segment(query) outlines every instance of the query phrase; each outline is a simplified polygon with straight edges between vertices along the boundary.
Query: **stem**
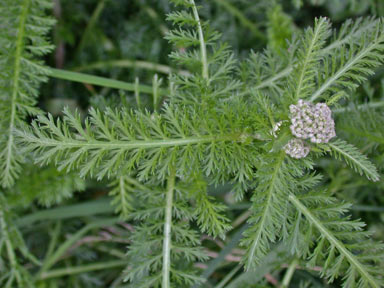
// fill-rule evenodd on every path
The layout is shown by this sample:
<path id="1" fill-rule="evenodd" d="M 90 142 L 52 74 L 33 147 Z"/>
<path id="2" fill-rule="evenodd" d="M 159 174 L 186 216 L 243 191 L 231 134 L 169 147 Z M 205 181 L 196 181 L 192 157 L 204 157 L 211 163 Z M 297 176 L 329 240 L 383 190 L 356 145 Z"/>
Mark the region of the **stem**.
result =
<path id="1" fill-rule="evenodd" d="M 82 273 L 99 270 L 101 270 L 113 268 L 127 265 L 128 264 L 127 260 L 116 260 L 114 261 L 104 262 L 85 265 L 80 266 L 76 267 L 69 267 L 57 269 L 45 272 L 40 275 L 40 279 L 44 279 L 53 278 Z"/>
<path id="2" fill-rule="evenodd" d="M 170 269 L 171 265 L 170 261 L 171 243 L 171 234 L 172 216 L 173 194 L 175 186 L 175 171 L 173 167 L 168 180 L 168 184 L 166 196 L 165 222 L 164 227 L 163 253 L 163 259 L 162 282 L 162 288 L 170 288 Z"/>
<path id="3" fill-rule="evenodd" d="M 298 264 L 298 259 L 294 259 L 289 266 L 284 276 L 283 281 L 281 287 L 282 288 L 288 288 L 293 275 L 295 271 Z"/>
<path id="4" fill-rule="evenodd" d="M 159 91 L 160 82 L 156 73 L 153 78 L 152 88 L 153 90 L 153 105 L 154 111 L 156 111 L 158 110 L 159 100 L 159 95 L 158 91 Z"/>
<path id="5" fill-rule="evenodd" d="M 42 147 L 60 147 L 61 149 L 78 148 L 86 147 L 89 149 L 104 149 L 108 150 L 119 149 L 136 149 L 134 148 L 144 149 L 162 147 L 170 147 L 187 145 L 198 144 L 217 141 L 236 141 L 240 139 L 238 134 L 234 135 L 233 134 L 216 136 L 207 136 L 183 138 L 159 140 L 115 141 L 100 141 L 96 140 L 84 141 L 72 139 L 40 139 L 34 135 L 22 134 L 20 136 L 29 143 L 37 144 Z"/>
<path id="6" fill-rule="evenodd" d="M 135 90 L 134 92 L 137 105 L 137 106 L 140 111 L 141 107 L 140 94 L 139 83 L 139 79 L 137 76 L 135 79 Z"/>
<path id="7" fill-rule="evenodd" d="M 203 31 L 197 8 L 195 4 L 194 0 L 190 0 L 190 3 L 194 6 L 192 7 L 193 11 L 194 17 L 198 24 L 198 32 L 199 36 L 201 53 L 202 70 L 203 78 L 208 80 L 209 76 L 208 67 L 207 54 Z"/>
<path id="8" fill-rule="evenodd" d="M 57 248 L 55 252 L 51 256 L 46 258 L 40 270 L 37 274 L 36 279 L 38 279 L 62 257 L 74 243 L 80 239 L 85 234 L 92 229 L 110 225 L 112 225 L 119 221 L 116 217 L 111 219 L 107 219 L 99 220 L 96 222 L 91 223 L 87 225 L 81 229 L 64 242 L 62 245 Z"/>
<path id="9" fill-rule="evenodd" d="M 74 68 L 74 71 L 78 72 L 95 69 L 101 69 L 114 67 L 125 68 L 137 68 L 144 69 L 161 73 L 166 74 L 170 74 L 174 72 L 184 76 L 191 76 L 190 72 L 183 70 L 174 69 L 171 67 L 161 64 L 150 62 L 137 60 L 123 59 L 118 60 L 114 60 L 102 61 Z"/>
<path id="10" fill-rule="evenodd" d="M 110 205 L 110 201 L 106 198 L 101 200 L 94 200 L 84 203 L 52 208 L 50 209 L 37 211 L 20 218 L 16 221 L 16 225 L 20 227 L 24 227 L 33 225 L 36 221 L 47 221 L 67 219 L 74 218 L 94 216 L 102 214 L 109 214 L 114 212 L 114 208 Z"/>
<path id="11" fill-rule="evenodd" d="M 57 244 L 59 236 L 60 236 L 61 228 L 61 221 L 57 221 L 57 222 L 53 230 L 50 234 L 50 238 L 51 238 L 45 258 L 47 258 L 51 256 Z"/>
<path id="12" fill-rule="evenodd" d="M 243 266 L 240 264 L 239 264 L 234 268 L 225 276 L 221 282 L 214 287 L 215 288 L 223 288 L 232 278 Z"/>
<path id="13" fill-rule="evenodd" d="M 69 71 L 58 69 L 50 68 L 50 76 L 56 78 L 76 82 L 92 84 L 94 85 L 119 89 L 135 92 L 137 88 L 135 84 L 125 82 L 117 80 L 87 74 Z M 145 93 L 152 94 L 153 90 L 151 86 L 145 85 L 139 85 L 139 91 Z M 166 94 L 169 92 L 164 89 L 159 89 L 160 94 Z"/>

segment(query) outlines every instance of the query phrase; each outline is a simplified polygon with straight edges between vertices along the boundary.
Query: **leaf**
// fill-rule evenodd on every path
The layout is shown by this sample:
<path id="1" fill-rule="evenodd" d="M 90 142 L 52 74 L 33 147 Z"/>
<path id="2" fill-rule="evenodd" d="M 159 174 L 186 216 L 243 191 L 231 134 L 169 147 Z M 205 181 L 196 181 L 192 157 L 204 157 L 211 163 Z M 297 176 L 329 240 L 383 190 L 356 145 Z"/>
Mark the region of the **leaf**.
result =
<path id="1" fill-rule="evenodd" d="M 365 175 L 368 179 L 374 181 L 374 182 L 379 181 L 380 177 L 375 166 L 371 163 L 365 155 L 361 154 L 357 148 L 341 139 L 339 139 L 327 144 L 331 148 L 330 152 L 335 158 L 340 159 L 342 158 L 348 165 L 361 175 Z"/>
<path id="2" fill-rule="evenodd" d="M 293 194 L 289 194 L 289 200 L 308 222 L 308 225 L 301 226 L 302 232 L 301 238 L 310 231 L 312 226 L 317 230 L 320 236 L 312 235 L 316 240 L 316 244 L 312 251 L 310 258 L 311 266 L 319 264 L 323 267 L 322 274 L 331 282 L 336 278 L 343 275 L 344 287 L 373 287 L 377 288 L 382 287 L 381 271 L 379 267 L 376 263 L 383 260 L 383 245 L 373 243 L 367 239 L 368 234 L 362 231 L 363 223 L 349 220 L 349 217 L 341 217 L 351 205 L 341 204 L 337 203 L 336 199 L 327 194 L 322 197 L 321 192 L 317 192 L 310 195 L 304 195 L 298 197 Z M 312 243 L 306 243 L 309 247 Z"/>
<path id="3" fill-rule="evenodd" d="M 299 53 L 297 67 L 294 71 L 294 75 L 292 79 L 292 84 L 294 91 L 294 99 L 296 100 L 306 98 L 310 93 L 314 85 L 314 79 L 318 72 L 318 66 L 323 56 L 321 50 L 324 46 L 327 39 L 330 35 L 331 32 L 329 19 L 322 17 L 315 19 L 315 25 L 313 29 L 309 28 L 305 31 L 305 35 L 298 53 Z"/>
<path id="4" fill-rule="evenodd" d="M 45 15 L 46 8 L 51 7 L 51 3 L 46 0 L 2 0 L 0 3 L 0 27 L 7 27 L 0 32 L 0 113 L 2 116 L 0 120 L 0 130 L 1 134 L 0 141 L 0 185 L 4 187 L 11 187 L 19 176 L 21 169 L 21 163 L 25 158 L 19 151 L 19 147 L 15 142 L 14 130 L 21 127 L 24 123 L 24 119 L 31 113 L 35 113 L 39 110 L 34 108 L 38 92 L 39 85 L 47 79 L 46 75 L 49 73 L 45 67 L 41 65 L 40 58 L 51 51 L 53 47 L 45 38 L 54 22 L 54 21 Z M 33 49 L 28 44 L 27 39 L 33 39 Z"/>

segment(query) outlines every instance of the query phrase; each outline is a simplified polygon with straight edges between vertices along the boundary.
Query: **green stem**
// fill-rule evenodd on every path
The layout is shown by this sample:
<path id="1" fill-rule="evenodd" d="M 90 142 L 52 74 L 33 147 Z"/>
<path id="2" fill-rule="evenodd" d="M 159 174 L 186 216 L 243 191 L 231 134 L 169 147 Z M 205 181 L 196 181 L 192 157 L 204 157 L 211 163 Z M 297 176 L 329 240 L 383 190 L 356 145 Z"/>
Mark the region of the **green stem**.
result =
<path id="1" fill-rule="evenodd" d="M 36 221 L 58 220 L 65 219 L 92 216 L 103 214 L 108 214 L 114 212 L 114 208 L 110 205 L 109 199 L 104 199 L 100 200 L 95 200 L 83 203 L 53 208 L 45 210 L 40 210 L 34 213 L 28 214 L 21 218 L 16 221 L 16 225 L 20 227 L 24 227 L 33 225 Z"/>
<path id="2" fill-rule="evenodd" d="M 283 281 L 281 287 L 282 288 L 288 288 L 294 273 L 298 264 L 298 259 L 294 259 L 289 266 L 284 276 Z"/>
<path id="3" fill-rule="evenodd" d="M 41 139 L 33 135 L 23 134 L 21 136 L 30 143 L 38 144 L 41 147 L 58 147 L 62 149 L 79 148 L 86 147 L 89 149 L 106 149 L 110 150 L 117 149 L 124 149 L 128 150 L 137 148 L 141 149 L 145 149 L 161 147 L 169 147 L 189 145 L 220 141 L 235 141 L 239 139 L 238 135 L 203 136 L 199 137 L 181 138 L 176 139 L 154 140 L 121 141 L 102 141 L 94 140 L 84 141 L 73 139 Z"/>
<path id="4" fill-rule="evenodd" d="M 89 231 L 92 229 L 114 224 L 120 220 L 116 218 L 109 219 L 99 220 L 95 222 L 88 224 L 73 235 L 68 239 L 60 246 L 57 249 L 50 257 L 46 258 L 40 270 L 37 274 L 37 280 L 62 257 L 73 244 Z"/>
<path id="5" fill-rule="evenodd" d="M 130 91 L 136 91 L 137 88 L 135 84 L 125 82 L 108 78 L 81 73 L 63 70 L 60 69 L 50 68 L 50 76 L 56 78 L 75 82 L 86 83 L 106 87 Z M 139 91 L 145 93 L 152 94 L 153 90 L 151 86 L 145 85 L 139 85 Z M 160 94 L 166 94 L 169 92 L 165 89 L 159 89 Z"/>
<path id="6" fill-rule="evenodd" d="M 198 31 L 200 43 L 201 56 L 202 68 L 202 74 L 204 79 L 209 79 L 209 74 L 207 56 L 206 46 L 202 27 L 200 19 L 197 8 L 195 4 L 194 0 L 190 0 L 190 2 L 193 6 L 192 7 L 194 17 L 198 24 Z"/>
<path id="7" fill-rule="evenodd" d="M 174 69 L 168 66 L 151 62 L 136 60 L 123 59 L 119 60 L 114 60 L 102 61 L 74 68 L 74 71 L 78 72 L 95 69 L 101 69 L 114 67 L 125 68 L 137 68 L 155 71 L 159 73 L 168 74 L 175 72 L 181 75 L 186 76 L 190 76 L 190 73 L 187 71 Z"/>
<path id="8" fill-rule="evenodd" d="M 137 105 L 137 106 L 140 111 L 141 107 L 140 93 L 139 84 L 139 79 L 137 76 L 135 79 L 135 90 L 134 92 Z"/>
<path id="9" fill-rule="evenodd" d="M 243 266 L 240 264 L 234 267 L 222 280 L 219 284 L 218 284 L 213 288 L 223 288 L 232 278 Z"/>
<path id="10" fill-rule="evenodd" d="M 57 221 L 57 222 L 53 230 L 50 234 L 50 238 L 51 238 L 45 258 L 49 258 L 52 254 L 53 253 L 58 241 L 59 235 L 60 237 L 61 227 L 61 221 Z"/>
<path id="11" fill-rule="evenodd" d="M 156 73 L 153 78 L 152 89 L 153 87 L 153 105 L 154 111 L 158 111 L 159 102 L 159 93 L 158 93 L 161 80 L 158 79 L 158 75 Z"/>
<path id="12" fill-rule="evenodd" d="M 43 280 L 44 279 L 61 277 L 69 275 L 77 274 L 94 271 L 101 270 L 105 270 L 113 268 L 118 267 L 124 266 L 128 264 L 128 260 L 113 260 L 115 261 L 104 262 L 85 265 L 74 267 L 69 267 L 57 269 L 45 272 L 41 274 L 39 279 Z"/>
<path id="13" fill-rule="evenodd" d="M 172 166 L 170 175 L 168 179 L 166 198 L 165 219 L 164 229 L 163 252 L 163 258 L 162 281 L 162 288 L 167 288 L 171 287 L 170 284 L 170 278 L 171 258 L 170 260 L 171 252 L 171 236 L 172 216 L 173 198 L 173 194 L 175 187 L 175 179 L 176 175 L 175 170 Z"/>

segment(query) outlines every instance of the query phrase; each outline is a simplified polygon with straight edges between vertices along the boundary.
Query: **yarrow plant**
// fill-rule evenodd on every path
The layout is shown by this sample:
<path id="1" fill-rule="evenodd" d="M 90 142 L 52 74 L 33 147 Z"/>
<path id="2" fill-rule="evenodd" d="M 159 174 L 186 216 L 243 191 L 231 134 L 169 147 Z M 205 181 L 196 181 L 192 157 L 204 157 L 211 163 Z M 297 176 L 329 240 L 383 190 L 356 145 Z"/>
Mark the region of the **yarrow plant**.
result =
<path id="1" fill-rule="evenodd" d="M 354 182 L 353 173 L 333 159 L 318 160 L 330 156 L 341 159 L 361 176 L 363 183 L 379 182 L 380 174 L 374 163 L 357 148 L 343 139 L 348 130 L 335 132 L 339 116 L 344 114 L 341 105 L 353 100 L 356 90 L 384 61 L 384 25 L 382 20 L 371 18 L 345 22 L 338 32 L 332 30 L 329 18 L 315 18 L 314 26 L 299 32 L 279 5 L 271 7 L 267 14 L 275 23 L 267 28 L 272 46 L 261 53 L 251 52 L 247 60 L 243 62 L 200 15 L 209 14 L 192 0 L 171 0 L 173 10 L 166 18 L 176 26 L 173 30 L 163 27 L 165 38 L 174 47 L 170 57 L 178 69 L 138 62 L 139 66 L 170 74 L 166 82 L 154 76 L 151 86 L 142 84 L 137 77 L 134 84 L 41 66 L 40 58 L 52 49 L 45 37 L 52 23 L 42 11 L 51 6 L 44 0 L 19 0 L 0 3 L 0 15 L 8 13 L 9 31 L 0 32 L 1 98 L 0 109 L 6 116 L 1 119 L 0 158 L 5 164 L 0 164 L 0 176 L 3 189 L 0 194 L 0 265 L 5 262 L 0 282 L 5 287 L 33 287 L 71 285 L 72 281 L 79 287 L 90 287 L 87 278 L 107 287 L 250 287 L 257 284 L 259 271 L 274 278 L 274 285 L 288 288 L 298 267 L 338 287 L 383 287 L 383 245 L 364 229 L 365 223 L 352 219 L 351 206 L 339 190 L 341 178 L 334 181 L 335 170 L 345 171 Z M 87 113 L 66 108 L 57 117 L 34 108 L 41 75 L 127 90 L 114 98 L 95 97 Z M 43 236 L 51 240 L 47 251 L 41 251 L 31 239 L 26 245 L 23 235 L 29 235 L 28 225 L 44 218 L 46 212 L 16 220 L 13 213 L 35 200 L 43 206 L 54 205 L 72 197 L 75 191 L 86 190 L 85 197 L 95 191 L 98 186 L 110 200 L 73 208 L 79 216 L 70 228 L 63 225 L 74 212 L 52 211 L 50 217 L 61 217 Z M 66 282 L 66 276 L 118 267 L 118 273 L 112 277 L 102 273 Z M 374 127 L 369 142 L 364 149 L 373 150 L 383 144 L 383 138 Z M 257 29 L 230 3 L 218 1 L 233 12 L 243 25 Z M 280 20 L 293 25 L 280 38 L 276 27 Z M 93 26 L 106 2 L 101 1 L 91 19 Z M 111 213 L 110 204 L 119 217 L 99 218 L 98 214 Z M 237 218 L 236 201 L 248 209 Z M 91 243 L 80 256 L 73 251 L 85 243 Z M 38 189 L 33 183 L 44 180 L 47 189 Z M 90 238 L 85 235 L 102 227 L 106 229 Z M 144 7 L 150 17 L 157 17 L 149 7 Z M 96 257 L 101 263 L 86 263 Z M 3 17 L 0 27 L 8 27 Z M 57 277 L 64 282 L 48 282 Z M 95 88 L 87 84 L 87 89 L 94 93 Z M 383 158 L 373 159 L 381 166 Z M 213 251 L 225 245 L 219 253 Z M 29 124 L 27 115 L 33 118 Z"/>

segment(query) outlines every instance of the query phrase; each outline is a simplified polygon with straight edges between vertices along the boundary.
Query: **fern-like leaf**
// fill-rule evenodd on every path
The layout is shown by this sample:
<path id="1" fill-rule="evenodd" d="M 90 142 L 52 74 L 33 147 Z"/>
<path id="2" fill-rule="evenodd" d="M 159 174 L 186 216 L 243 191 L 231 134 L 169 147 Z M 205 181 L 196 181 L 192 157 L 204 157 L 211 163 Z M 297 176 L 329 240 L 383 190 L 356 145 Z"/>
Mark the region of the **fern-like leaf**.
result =
<path id="1" fill-rule="evenodd" d="M 250 178 L 249 174 L 257 156 L 257 146 L 247 143 L 247 139 L 252 141 L 253 137 L 245 127 L 254 127 L 252 111 L 245 113 L 250 107 L 240 106 L 242 115 L 229 105 L 223 107 L 223 111 L 205 117 L 202 112 L 189 108 L 165 106 L 162 114 L 134 112 L 124 109 L 119 111 L 108 109 L 102 115 L 100 111 L 90 109 L 90 117 L 86 119 L 84 128 L 78 115 L 74 115 L 67 110 L 64 111 L 65 116 L 63 121 L 59 119 L 55 121 L 51 115 L 41 116 L 34 122 L 32 130 L 18 131 L 19 140 L 26 145 L 26 151 L 35 151 L 35 162 L 42 164 L 55 163 L 59 168 L 68 170 L 79 169 L 82 176 L 88 175 L 95 176 L 100 179 L 114 175 L 121 170 L 129 172 L 138 169 L 140 178 L 145 179 L 154 174 L 160 179 L 165 179 L 169 172 L 166 168 L 172 163 L 176 165 L 178 172 L 187 175 L 191 171 L 198 171 L 202 168 L 207 175 L 215 174 L 219 179 L 235 172 L 245 178 Z"/>
<path id="2" fill-rule="evenodd" d="M 383 54 L 384 48 L 384 28 L 382 20 L 375 22 L 376 26 L 367 33 L 361 35 L 360 41 L 356 43 L 356 41 L 350 42 L 341 47 L 337 52 L 328 57 L 324 64 L 325 68 L 325 74 L 320 77 L 318 86 L 309 99 L 314 101 L 320 98 L 327 98 L 330 94 L 334 94 L 342 90 L 352 91 L 368 77 L 374 73 L 374 69 L 382 64 L 384 60 Z"/>
<path id="3" fill-rule="evenodd" d="M 343 287 L 373 287 L 377 288 L 382 287 L 381 270 L 375 264 L 383 260 L 383 245 L 373 243 L 367 239 L 368 234 L 362 231 L 363 223 L 355 221 L 351 221 L 348 217 L 341 217 L 347 210 L 349 205 L 342 204 L 338 203 L 336 199 L 323 192 L 317 192 L 296 196 L 290 193 L 289 200 L 293 205 L 305 218 L 308 224 L 301 223 L 302 238 L 310 240 L 309 236 L 316 240 L 316 245 L 310 254 L 310 261 L 311 265 L 322 265 L 322 274 L 331 282 L 342 275 L 344 282 Z M 318 232 L 312 236 L 313 228 Z"/>
<path id="4" fill-rule="evenodd" d="M 371 163 L 365 155 L 361 154 L 357 148 L 341 139 L 336 140 L 326 145 L 330 147 L 330 153 L 335 157 L 339 159 L 344 159 L 347 164 L 357 172 L 361 175 L 365 175 L 369 179 L 373 181 L 379 181 L 380 177 L 375 166 Z"/>
<path id="5" fill-rule="evenodd" d="M 293 83 L 294 91 L 294 99 L 296 100 L 306 98 L 310 93 L 314 85 L 314 79 L 318 72 L 318 67 L 322 58 L 321 50 L 324 46 L 328 37 L 329 37 L 331 32 L 329 20 L 322 17 L 315 20 L 315 25 L 313 29 L 309 28 L 306 31 L 301 46 L 298 52 L 298 59 L 297 68 L 294 69 Z"/>
<path id="6" fill-rule="evenodd" d="M 0 32 L 0 113 L 2 116 L 0 120 L 0 129 L 2 135 L 0 137 L 0 184 L 4 187 L 12 186 L 21 171 L 20 163 L 23 161 L 23 157 L 18 150 L 13 133 L 15 129 L 20 127 L 23 123 L 24 118 L 29 114 L 36 114 L 38 110 L 34 107 L 38 93 L 38 88 L 40 83 L 46 80 L 47 70 L 38 59 L 52 50 L 52 45 L 46 40 L 45 36 L 54 22 L 49 18 L 45 16 L 45 9 L 51 7 L 51 1 L 45 0 L 5 0 L 0 2 L 0 27 L 7 27 Z"/>

